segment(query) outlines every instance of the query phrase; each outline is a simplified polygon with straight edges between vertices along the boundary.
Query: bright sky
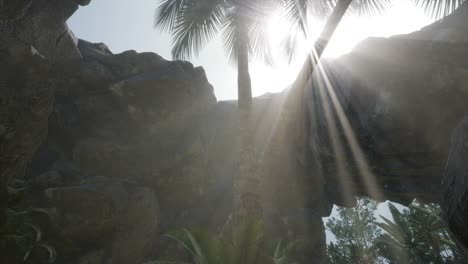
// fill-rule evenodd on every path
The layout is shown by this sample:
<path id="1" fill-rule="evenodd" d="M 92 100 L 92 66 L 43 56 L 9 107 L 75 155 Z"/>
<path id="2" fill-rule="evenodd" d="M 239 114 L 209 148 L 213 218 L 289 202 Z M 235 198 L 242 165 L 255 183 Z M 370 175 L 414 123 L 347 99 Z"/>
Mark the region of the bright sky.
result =
<path id="1" fill-rule="evenodd" d="M 158 1 L 151 0 L 128 1 L 124 0 L 92 0 L 91 5 L 80 8 L 69 21 L 69 25 L 78 37 L 93 42 L 104 42 L 115 54 L 131 49 L 141 52 L 150 51 L 157 53 L 167 59 L 171 59 L 170 50 L 170 36 L 153 29 L 153 17 Z M 367 17 L 355 17 L 347 16 L 341 24 L 326 53 L 328 57 L 335 57 L 348 52 L 360 41 L 365 38 L 371 36 L 387 37 L 392 35 L 412 32 L 430 23 L 430 19 L 425 16 L 421 10 L 413 6 L 409 0 L 395 0 L 393 7 L 389 8 L 385 14 L 371 18 Z M 219 100 L 233 99 L 237 98 L 237 81 L 235 69 L 227 60 L 220 41 L 215 39 L 198 58 L 191 60 L 195 65 L 204 67 L 210 82 L 214 87 L 216 95 Z M 299 56 L 297 61 L 290 65 L 280 61 L 273 67 L 265 66 L 255 62 L 251 71 L 253 86 L 253 92 L 255 96 L 261 95 L 267 92 L 277 92 L 283 90 L 293 81 L 309 47 L 305 47 L 302 52 L 303 56 Z M 274 33 L 286 31 L 278 19 L 272 18 L 271 37 L 273 43 L 279 42 Z M 320 24 L 313 28 L 318 32 Z"/>

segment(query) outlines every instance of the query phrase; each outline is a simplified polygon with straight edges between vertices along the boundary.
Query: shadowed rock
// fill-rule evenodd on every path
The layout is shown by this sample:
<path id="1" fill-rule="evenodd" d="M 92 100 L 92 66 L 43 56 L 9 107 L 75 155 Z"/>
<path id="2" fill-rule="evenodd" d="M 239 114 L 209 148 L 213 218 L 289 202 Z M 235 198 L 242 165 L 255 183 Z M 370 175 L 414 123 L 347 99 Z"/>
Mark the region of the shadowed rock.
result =
<path id="1" fill-rule="evenodd" d="M 468 166 L 467 162 L 468 158 L 468 117 L 465 117 L 455 130 L 452 137 L 451 148 L 443 178 L 444 190 L 444 194 L 442 202 L 442 207 L 444 211 L 446 220 L 447 221 L 452 232 L 465 246 L 468 245 L 468 233 L 466 228 L 468 221 Z"/>

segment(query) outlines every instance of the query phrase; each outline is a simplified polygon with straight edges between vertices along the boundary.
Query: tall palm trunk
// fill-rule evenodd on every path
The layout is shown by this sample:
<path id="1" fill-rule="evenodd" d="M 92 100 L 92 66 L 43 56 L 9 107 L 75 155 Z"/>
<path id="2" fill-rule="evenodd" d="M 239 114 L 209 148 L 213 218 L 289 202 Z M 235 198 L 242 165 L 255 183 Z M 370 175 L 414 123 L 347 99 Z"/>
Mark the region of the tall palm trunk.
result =
<path id="1" fill-rule="evenodd" d="M 313 206 L 318 211 L 327 209 L 322 207 L 325 203 L 319 199 L 313 199 L 318 203 L 311 205 L 309 196 L 321 197 L 323 190 L 321 185 L 324 181 L 318 173 L 311 182 L 307 169 L 307 163 L 309 159 L 307 148 L 310 142 L 310 126 L 307 122 L 308 115 L 304 96 L 304 92 L 308 84 L 324 50 L 349 6 L 353 0 L 340 0 L 328 20 L 319 38 L 316 42 L 311 53 L 307 58 L 303 66 L 291 88 L 288 95 L 283 104 L 278 121 L 262 162 L 262 176 L 265 181 L 265 185 L 272 186 L 271 188 L 266 188 L 266 202 L 272 201 L 269 206 L 286 207 L 300 212 L 305 208 Z M 306 245 L 319 245 L 320 235 L 317 239 L 315 235 L 316 230 L 311 230 L 307 223 L 317 222 L 322 219 L 304 219 L 304 228 L 291 228 L 297 237 L 304 236 L 309 240 Z M 317 249 L 313 246 L 302 249 L 298 254 L 304 261 L 315 259 L 318 264 L 326 258 L 322 255 L 317 252 L 324 252 L 324 249 Z M 293 192 L 287 190 L 295 190 Z"/>
<path id="2" fill-rule="evenodd" d="M 263 165 L 264 178 L 268 177 L 273 181 L 278 180 L 274 177 L 281 177 L 297 175 L 303 172 L 304 164 L 297 164 L 297 160 L 306 160 L 306 157 L 298 157 L 298 155 L 305 155 L 304 151 L 299 154 L 297 150 L 307 146 L 308 128 L 306 124 L 306 109 L 304 97 L 304 92 L 323 53 L 330 40 L 353 0 L 340 0 L 334 9 L 313 47 L 290 90 L 288 96 L 285 100 L 278 124 L 275 131 L 266 154 Z"/>
<path id="3" fill-rule="evenodd" d="M 251 81 L 249 71 L 249 58 L 248 35 L 247 29 L 241 29 L 241 40 L 238 49 L 238 105 L 240 141 L 239 164 L 234 180 L 233 194 L 234 198 L 233 204 L 234 208 L 233 214 L 228 222 L 231 224 L 240 220 L 248 218 L 261 219 L 263 213 L 260 198 L 260 180 L 256 172 L 256 163 L 253 144 L 252 113 L 252 100 Z M 341 0 L 335 8 L 328 20 L 319 38 L 316 42 L 313 49 L 312 54 L 308 56 L 293 86 L 291 93 L 285 106 L 288 108 L 295 108 L 293 116 L 300 117 L 297 110 L 303 109 L 300 102 L 305 88 L 324 50 L 341 20 L 346 12 L 352 0 Z"/>
<path id="4" fill-rule="evenodd" d="M 252 116 L 252 95 L 251 80 L 249 70 L 249 55 L 248 36 L 247 29 L 243 28 L 240 33 L 242 41 L 238 50 L 238 107 L 239 129 L 239 162 L 236 174 L 234 180 L 234 188 L 233 192 L 234 198 L 234 204 L 233 221 L 237 222 L 247 219 L 261 219 L 262 215 L 262 207 L 260 202 L 259 189 L 260 181 L 256 173 L 256 160 L 254 152 L 254 146 Z"/>
<path id="5" fill-rule="evenodd" d="M 353 0 L 339 0 L 339 1 L 327 21 L 321 33 L 318 38 L 314 44 L 313 48 L 310 53 L 307 57 L 305 62 L 293 85 L 294 88 L 302 92 L 306 87 L 309 80 L 310 80 L 315 68 L 320 60 L 323 53 L 334 33 L 349 7 Z"/>

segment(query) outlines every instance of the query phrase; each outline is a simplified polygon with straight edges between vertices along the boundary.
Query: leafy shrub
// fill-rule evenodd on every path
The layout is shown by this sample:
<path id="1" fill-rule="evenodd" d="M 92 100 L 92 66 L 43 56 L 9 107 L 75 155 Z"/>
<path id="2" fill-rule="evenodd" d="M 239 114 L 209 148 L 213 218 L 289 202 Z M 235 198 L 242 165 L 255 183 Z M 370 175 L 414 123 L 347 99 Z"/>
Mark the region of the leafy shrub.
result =
<path id="1" fill-rule="evenodd" d="M 270 251 L 266 248 L 263 227 L 260 223 L 252 221 L 249 221 L 234 227 L 228 232 L 221 234 L 216 234 L 200 228 L 193 228 L 189 230 L 183 230 L 167 236 L 178 242 L 189 254 L 191 263 L 177 259 L 162 261 L 149 262 L 144 264 L 183 264 L 187 263 L 204 264 L 291 264 L 295 263 L 290 259 L 290 255 L 297 243 L 286 243 L 278 242 Z"/>

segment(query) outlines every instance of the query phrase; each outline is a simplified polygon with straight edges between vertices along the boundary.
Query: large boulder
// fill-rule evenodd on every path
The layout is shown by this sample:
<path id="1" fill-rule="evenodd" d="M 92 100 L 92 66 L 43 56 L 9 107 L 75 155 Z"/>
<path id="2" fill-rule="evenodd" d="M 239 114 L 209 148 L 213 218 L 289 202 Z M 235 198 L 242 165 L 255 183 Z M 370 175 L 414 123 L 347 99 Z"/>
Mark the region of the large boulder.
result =
<path id="1" fill-rule="evenodd" d="M 50 74 L 50 65 L 45 58 L 30 45 L 8 35 L 1 35 L 0 40 L 0 88 L 0 147 L 1 151 L 0 158 L 0 185 L 4 186 L 14 177 L 20 177 L 24 176 L 27 164 L 37 150 L 41 143 L 47 137 L 48 116 L 52 110 L 53 95 L 48 78 Z"/>
<path id="2" fill-rule="evenodd" d="M 360 43 L 352 53 L 329 64 L 319 74 L 326 74 L 328 80 L 318 75 L 315 85 L 316 89 L 310 102 L 315 129 L 311 137 L 315 138 L 313 149 L 315 153 L 320 152 L 323 160 L 322 164 L 327 174 L 327 185 L 332 203 L 342 205 L 346 203 L 339 196 L 345 192 L 344 188 L 354 189 L 356 195 L 369 195 L 378 200 L 388 199 L 406 204 L 416 198 L 430 202 L 437 202 L 440 196 L 440 181 L 449 149 L 450 136 L 457 123 L 468 111 L 467 99 L 468 63 L 465 59 L 468 55 L 468 43 L 431 42 L 405 39 L 377 39 L 373 38 Z M 371 190 L 355 160 L 356 154 L 351 147 L 352 139 L 358 143 L 368 164 L 368 171 L 373 177 L 378 189 Z M 343 166 L 335 157 L 340 156 L 345 157 L 345 165 L 350 173 L 352 186 L 340 186 L 338 167 Z M 330 126 L 336 127 L 342 149 L 339 153 L 334 150 L 330 135 Z M 327 108 L 335 115 L 334 120 L 328 125 L 325 113 Z M 330 93 L 328 101 L 320 100 L 320 93 Z M 348 121 L 351 130 L 342 129 Z M 379 198 L 370 192 L 379 193 Z"/>
<path id="3" fill-rule="evenodd" d="M 128 182 L 111 181 L 104 179 L 91 179 L 89 182 L 75 186 L 49 188 L 45 190 L 50 206 L 56 208 L 52 223 L 58 228 L 59 235 L 66 238 L 73 244 L 75 254 L 59 257 L 62 262 L 70 263 L 78 258 L 77 264 L 98 264 L 113 263 L 118 264 L 141 263 L 149 251 L 153 250 L 152 243 L 157 236 L 159 216 L 159 206 L 153 190 Z M 57 246 L 62 249 L 66 252 L 67 248 Z"/>
<path id="4" fill-rule="evenodd" d="M 23 41 L 31 45 L 48 59 L 54 61 L 79 59 L 80 55 L 76 45 L 76 39 L 65 23 L 70 18 L 80 5 L 87 5 L 90 1 L 67 0 L 63 1 L 59 0 L 18 0 L 9 1 L 2 1 L 0 4 L 0 32 L 14 36 Z"/>
<path id="5" fill-rule="evenodd" d="M 115 55 L 103 44 L 94 44 L 79 39 L 78 46 L 83 58 L 79 65 L 66 79 L 66 84 L 55 90 L 56 100 L 49 124 L 49 136 L 31 163 L 29 177 L 34 193 L 31 198 L 39 207 L 54 207 L 59 215 L 54 220 L 54 224 L 61 227 L 58 236 L 62 238 L 52 242 L 64 253 L 58 257 L 60 261 L 81 263 L 137 263 L 152 253 L 145 250 L 152 246 L 155 255 L 159 255 L 165 245 L 158 245 L 158 238 L 155 234 L 196 224 L 222 223 L 229 207 L 222 203 L 219 215 L 208 221 L 206 217 L 210 210 L 209 203 L 215 200 L 212 195 L 215 175 L 210 169 L 212 158 L 208 152 L 209 141 L 216 132 L 208 127 L 209 122 L 206 118 L 216 106 L 216 99 L 203 69 L 182 61 L 166 61 L 157 54 L 129 51 Z M 93 183 L 103 177 L 107 180 L 103 183 Z M 158 213 L 153 204 L 158 204 Z M 158 197 L 149 194 L 154 191 Z M 143 201 L 139 201 L 141 193 Z"/>
<path id="6" fill-rule="evenodd" d="M 466 161 L 468 160 L 468 117 L 465 117 L 455 130 L 452 137 L 451 147 L 443 178 L 444 193 L 442 201 L 442 206 L 444 210 L 444 216 L 453 234 L 468 248 L 468 233 L 466 228 L 468 221 L 468 165 Z"/>
<path id="7" fill-rule="evenodd" d="M 24 177 L 26 166 L 31 158 L 47 135 L 48 117 L 53 107 L 54 89 L 61 84 L 57 68 L 51 68 L 55 63 L 75 60 L 80 58 L 76 43 L 71 33 L 66 26 L 66 21 L 78 7 L 78 3 L 74 0 L 62 1 L 48 1 L 17 0 L 13 1 L 0 1 L 0 84 L 1 103 L 0 108 L 0 139 L 1 157 L 0 190 L 13 177 Z"/>

